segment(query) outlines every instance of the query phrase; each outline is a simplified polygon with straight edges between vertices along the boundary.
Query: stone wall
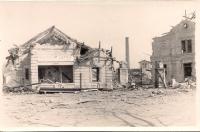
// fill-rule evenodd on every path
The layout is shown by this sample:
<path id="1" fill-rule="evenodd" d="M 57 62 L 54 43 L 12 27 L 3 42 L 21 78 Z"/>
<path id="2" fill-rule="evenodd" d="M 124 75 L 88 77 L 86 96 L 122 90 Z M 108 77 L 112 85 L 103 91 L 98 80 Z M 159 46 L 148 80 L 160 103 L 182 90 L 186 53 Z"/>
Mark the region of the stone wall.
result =
<path id="1" fill-rule="evenodd" d="M 152 48 L 153 52 L 151 59 L 153 65 L 152 68 L 153 68 L 152 73 L 153 80 L 154 80 L 155 68 L 155 61 L 160 61 L 167 65 L 167 73 L 166 78 L 168 82 L 170 82 L 173 76 L 179 82 L 185 81 L 184 80 L 184 71 L 183 64 L 186 63 L 192 63 L 192 75 L 195 79 L 196 74 L 195 69 L 195 23 L 191 21 L 187 20 L 183 20 L 173 28 L 166 35 L 159 37 L 153 38 Z M 181 41 L 184 40 L 188 40 L 191 39 L 192 41 L 192 53 L 183 53 L 182 48 Z M 184 24 L 187 24 L 187 28 L 184 27 Z"/>

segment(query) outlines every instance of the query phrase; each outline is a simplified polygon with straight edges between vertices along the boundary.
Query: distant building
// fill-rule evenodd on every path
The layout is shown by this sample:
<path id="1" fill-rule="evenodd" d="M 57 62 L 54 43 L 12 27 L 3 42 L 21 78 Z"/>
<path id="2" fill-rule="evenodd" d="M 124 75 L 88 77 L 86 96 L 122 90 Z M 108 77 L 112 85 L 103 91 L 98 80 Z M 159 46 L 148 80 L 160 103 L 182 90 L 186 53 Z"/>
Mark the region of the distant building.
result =
<path id="1" fill-rule="evenodd" d="M 162 36 L 153 38 L 152 48 L 153 52 L 152 56 L 151 57 L 152 64 L 152 68 L 155 69 L 155 63 L 158 62 L 162 62 L 163 64 L 163 68 L 165 68 L 166 80 L 168 82 L 170 82 L 172 78 L 174 78 L 179 82 L 183 82 L 186 78 L 191 77 L 195 79 L 196 75 L 195 70 L 195 24 L 192 20 L 188 19 L 183 19 L 180 23 L 173 27 L 170 31 L 166 33 Z M 155 79 L 155 70 L 152 70 L 153 75 L 153 79 Z"/>
<path id="2" fill-rule="evenodd" d="M 146 60 L 143 60 L 139 62 L 142 74 L 143 74 L 143 80 L 146 81 L 152 78 L 152 63 L 151 62 Z"/>
<path id="3" fill-rule="evenodd" d="M 143 60 L 139 62 L 140 66 L 140 68 L 134 69 L 129 69 L 129 82 L 133 82 L 139 85 L 150 84 L 152 83 L 152 79 L 151 72 L 152 66 L 151 62 L 146 60 Z"/>
<path id="4" fill-rule="evenodd" d="M 144 60 L 143 60 L 139 62 L 140 66 L 140 68 L 142 68 L 144 70 L 151 70 L 152 69 L 152 65 L 150 61 Z"/>

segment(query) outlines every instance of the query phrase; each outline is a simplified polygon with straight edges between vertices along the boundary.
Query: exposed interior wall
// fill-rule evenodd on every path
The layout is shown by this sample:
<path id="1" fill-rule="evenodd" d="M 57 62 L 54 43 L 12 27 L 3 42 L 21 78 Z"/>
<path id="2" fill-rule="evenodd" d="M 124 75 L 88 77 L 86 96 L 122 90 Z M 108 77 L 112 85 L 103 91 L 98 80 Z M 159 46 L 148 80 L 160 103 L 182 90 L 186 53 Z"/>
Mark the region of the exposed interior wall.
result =
<path id="1" fill-rule="evenodd" d="M 56 66 L 52 65 L 48 65 L 46 66 L 38 66 L 38 77 L 39 75 L 38 81 L 44 83 L 45 83 L 46 80 L 48 80 L 53 83 L 59 82 L 60 83 L 72 83 L 74 82 L 73 75 L 73 65 L 62 65 Z"/>

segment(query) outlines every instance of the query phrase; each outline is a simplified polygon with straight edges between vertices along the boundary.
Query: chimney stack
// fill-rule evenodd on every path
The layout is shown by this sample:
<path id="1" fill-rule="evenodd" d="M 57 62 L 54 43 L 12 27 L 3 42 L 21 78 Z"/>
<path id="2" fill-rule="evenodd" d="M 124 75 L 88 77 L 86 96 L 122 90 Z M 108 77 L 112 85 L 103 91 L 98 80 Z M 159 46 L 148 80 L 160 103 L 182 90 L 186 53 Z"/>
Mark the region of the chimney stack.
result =
<path id="1" fill-rule="evenodd" d="M 130 65 L 129 54 L 129 37 L 126 37 L 125 40 L 126 47 L 126 51 L 124 52 L 126 52 L 126 56 L 127 68 L 130 69 Z"/>

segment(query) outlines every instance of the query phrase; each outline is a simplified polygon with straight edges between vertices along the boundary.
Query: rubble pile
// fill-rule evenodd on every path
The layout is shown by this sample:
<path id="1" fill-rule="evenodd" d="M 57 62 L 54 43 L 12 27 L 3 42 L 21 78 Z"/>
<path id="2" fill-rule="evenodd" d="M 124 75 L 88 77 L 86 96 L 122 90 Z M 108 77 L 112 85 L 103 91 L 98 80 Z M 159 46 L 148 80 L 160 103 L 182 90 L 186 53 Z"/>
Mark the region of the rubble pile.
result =
<path id="1" fill-rule="evenodd" d="M 21 86 L 17 87 L 10 87 L 6 86 L 4 87 L 3 88 L 3 92 L 6 93 L 31 93 L 36 92 L 34 90 L 28 87 Z"/>
<path id="2" fill-rule="evenodd" d="M 191 79 L 186 79 L 185 82 L 181 83 L 179 83 L 174 80 L 172 80 L 172 88 L 186 89 L 192 89 L 196 88 L 196 82 Z"/>
<path id="3" fill-rule="evenodd" d="M 152 94 L 157 95 L 165 94 L 164 93 L 164 91 L 160 89 L 152 91 Z"/>
<path id="4" fill-rule="evenodd" d="M 113 80 L 113 88 L 114 90 L 118 89 L 122 89 L 123 87 L 115 77 Z"/>

